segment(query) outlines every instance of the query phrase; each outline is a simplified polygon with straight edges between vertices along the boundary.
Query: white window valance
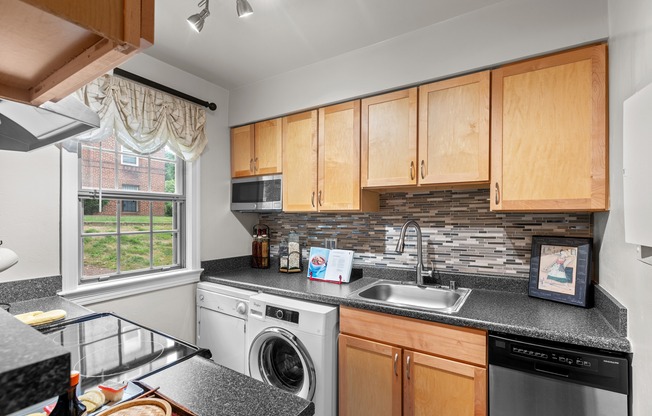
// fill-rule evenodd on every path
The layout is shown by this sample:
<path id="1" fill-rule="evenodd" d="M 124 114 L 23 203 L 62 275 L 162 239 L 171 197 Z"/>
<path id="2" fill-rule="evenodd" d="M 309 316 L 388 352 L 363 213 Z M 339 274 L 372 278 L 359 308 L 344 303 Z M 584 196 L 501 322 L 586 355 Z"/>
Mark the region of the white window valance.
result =
<path id="1" fill-rule="evenodd" d="M 106 74 L 98 78 L 76 92 L 77 97 L 100 116 L 100 128 L 76 137 L 79 141 L 99 141 L 114 135 L 118 142 L 136 154 L 152 154 L 167 145 L 178 156 L 187 161 L 192 161 L 198 158 L 206 146 L 205 124 L 206 118 L 205 109 L 184 100 L 140 84 Z"/>

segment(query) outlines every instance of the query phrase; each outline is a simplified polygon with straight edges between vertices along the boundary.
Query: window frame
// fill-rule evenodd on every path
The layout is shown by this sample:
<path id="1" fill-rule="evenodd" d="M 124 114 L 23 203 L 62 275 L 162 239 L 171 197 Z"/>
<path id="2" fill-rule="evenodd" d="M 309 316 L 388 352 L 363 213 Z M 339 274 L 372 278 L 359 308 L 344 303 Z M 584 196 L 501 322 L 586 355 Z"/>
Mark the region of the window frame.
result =
<path id="1" fill-rule="evenodd" d="M 139 162 L 140 156 L 136 154 L 127 148 L 123 145 L 120 145 L 120 164 L 126 166 L 139 167 Z M 135 161 L 135 163 L 131 163 L 125 162 L 125 156 L 129 157 L 129 158 L 133 157 Z"/>
<path id="2" fill-rule="evenodd" d="M 68 152 L 61 149 L 61 258 L 62 290 L 60 295 L 84 305 L 142 293 L 194 283 L 198 282 L 202 271 L 200 267 L 200 161 L 186 162 L 183 183 L 177 183 L 183 187 L 185 194 L 185 209 L 178 219 L 184 222 L 183 235 L 185 241 L 184 248 L 180 255 L 185 266 L 171 270 L 151 271 L 147 273 L 135 273 L 125 278 L 120 278 L 81 283 L 82 251 L 80 240 L 82 226 L 80 222 L 82 205 L 79 199 L 79 166 L 81 154 Z"/>

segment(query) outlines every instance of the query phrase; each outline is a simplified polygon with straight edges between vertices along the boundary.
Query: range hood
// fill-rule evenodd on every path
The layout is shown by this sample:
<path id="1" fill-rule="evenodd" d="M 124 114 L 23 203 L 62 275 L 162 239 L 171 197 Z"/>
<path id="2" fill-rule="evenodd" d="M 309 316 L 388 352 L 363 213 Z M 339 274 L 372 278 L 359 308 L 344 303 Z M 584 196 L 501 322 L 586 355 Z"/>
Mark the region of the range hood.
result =
<path id="1" fill-rule="evenodd" d="M 98 128 L 100 123 L 98 115 L 73 96 L 69 96 L 55 103 L 47 102 L 38 107 L 11 101 L 0 99 L 0 150 L 6 150 L 26 152 L 61 141 L 94 128 Z"/>

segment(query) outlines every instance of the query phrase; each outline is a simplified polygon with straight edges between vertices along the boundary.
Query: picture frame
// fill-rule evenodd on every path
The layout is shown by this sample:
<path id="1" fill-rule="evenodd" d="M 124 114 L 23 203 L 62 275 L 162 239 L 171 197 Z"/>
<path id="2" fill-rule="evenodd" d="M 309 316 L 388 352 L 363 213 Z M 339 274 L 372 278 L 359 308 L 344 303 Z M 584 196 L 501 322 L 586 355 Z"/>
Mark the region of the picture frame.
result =
<path id="1" fill-rule="evenodd" d="M 591 285 L 592 259 L 592 238 L 533 236 L 532 241 L 528 292 L 529 296 L 568 304 L 587 308 L 591 306 L 589 296 Z"/>

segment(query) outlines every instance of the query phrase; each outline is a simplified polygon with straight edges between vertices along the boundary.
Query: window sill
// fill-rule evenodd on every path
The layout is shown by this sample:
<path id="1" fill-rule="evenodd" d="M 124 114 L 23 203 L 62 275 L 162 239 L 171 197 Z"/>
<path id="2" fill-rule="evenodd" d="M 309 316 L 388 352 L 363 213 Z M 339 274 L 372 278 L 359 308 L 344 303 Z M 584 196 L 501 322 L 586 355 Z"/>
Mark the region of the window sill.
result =
<path id="1" fill-rule="evenodd" d="M 145 275 L 140 277 L 135 277 L 118 280 L 104 282 L 81 284 L 74 290 L 58 292 L 58 294 L 83 306 L 95 303 L 112 300 L 125 297 L 199 282 L 201 273 L 204 269 L 189 270 L 185 269 Z"/>

